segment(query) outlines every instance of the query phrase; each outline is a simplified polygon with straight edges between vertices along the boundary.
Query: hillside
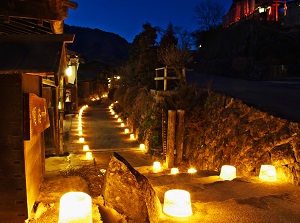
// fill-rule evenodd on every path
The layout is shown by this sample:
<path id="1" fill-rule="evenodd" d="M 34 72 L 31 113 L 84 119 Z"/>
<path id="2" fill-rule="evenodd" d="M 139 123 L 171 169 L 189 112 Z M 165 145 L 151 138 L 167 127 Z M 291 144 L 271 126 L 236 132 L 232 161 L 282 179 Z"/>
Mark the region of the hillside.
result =
<path id="1" fill-rule="evenodd" d="M 83 27 L 70 26 L 65 23 L 65 28 L 64 32 L 68 34 L 75 34 L 75 38 L 74 43 L 68 44 L 67 49 L 71 50 L 81 54 L 81 56 L 85 57 L 88 62 L 95 59 L 99 59 L 103 61 L 108 63 L 117 64 L 127 59 L 129 54 L 130 43 L 129 43 L 123 38 L 116 34 L 103 31 L 98 29 L 94 29 Z"/>

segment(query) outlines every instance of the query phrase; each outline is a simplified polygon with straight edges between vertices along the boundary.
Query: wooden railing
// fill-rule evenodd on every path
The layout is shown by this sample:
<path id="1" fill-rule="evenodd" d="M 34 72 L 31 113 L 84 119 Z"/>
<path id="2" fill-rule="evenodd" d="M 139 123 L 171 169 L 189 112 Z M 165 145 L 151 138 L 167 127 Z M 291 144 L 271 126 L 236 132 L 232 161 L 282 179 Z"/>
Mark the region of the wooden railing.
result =
<path id="1" fill-rule="evenodd" d="M 154 69 L 156 70 L 156 77 L 154 79 L 156 82 L 156 91 L 158 88 L 158 81 L 163 81 L 164 83 L 163 91 L 164 90 L 165 92 L 168 88 L 168 86 L 167 84 L 169 80 L 180 80 L 180 76 L 179 78 L 176 74 L 176 76 L 168 76 L 168 69 L 174 70 L 174 68 L 168 67 L 161 67 L 163 68 L 158 68 Z M 185 78 L 185 68 L 183 68 L 182 71 L 182 77 Z M 159 71 L 160 71 L 162 70 L 164 71 L 163 76 L 159 76 Z"/>

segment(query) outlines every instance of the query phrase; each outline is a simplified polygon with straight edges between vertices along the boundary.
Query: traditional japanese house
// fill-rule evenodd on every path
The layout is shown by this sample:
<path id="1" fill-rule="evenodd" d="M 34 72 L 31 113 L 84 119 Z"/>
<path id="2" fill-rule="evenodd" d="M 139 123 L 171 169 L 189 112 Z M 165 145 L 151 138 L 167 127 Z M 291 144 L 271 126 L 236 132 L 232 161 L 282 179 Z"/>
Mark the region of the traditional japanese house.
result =
<path id="1" fill-rule="evenodd" d="M 30 215 L 42 181 L 44 176 L 45 164 L 45 139 L 51 135 L 44 132 L 52 127 L 52 140 L 59 150 L 62 143 L 60 139 L 63 113 L 59 111 L 58 103 L 63 100 L 63 87 L 66 64 L 66 43 L 72 43 L 75 35 L 63 35 L 63 20 L 68 16 L 68 8 L 76 8 L 77 4 L 71 1 L 57 0 L 30 0 L 24 1 L 8 0 L 0 2 L 0 96 L 1 109 L 0 116 L 0 141 L 1 145 L 0 154 L 0 221 L 14 223 L 24 222 Z"/>

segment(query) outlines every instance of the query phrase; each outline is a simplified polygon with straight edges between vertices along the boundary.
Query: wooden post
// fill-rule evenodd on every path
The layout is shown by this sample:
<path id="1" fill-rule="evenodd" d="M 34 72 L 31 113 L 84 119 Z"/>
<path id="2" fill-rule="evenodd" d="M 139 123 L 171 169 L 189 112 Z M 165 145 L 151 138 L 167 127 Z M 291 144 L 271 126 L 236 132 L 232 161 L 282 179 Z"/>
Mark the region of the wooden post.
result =
<path id="1" fill-rule="evenodd" d="M 183 154 L 183 148 L 184 130 L 184 117 L 185 111 L 183 110 L 177 110 L 177 122 L 176 139 L 176 161 L 176 165 L 178 165 L 182 162 Z"/>
<path id="2" fill-rule="evenodd" d="M 167 143 L 167 149 L 166 160 L 167 168 L 171 168 L 174 167 L 174 159 L 175 141 L 175 135 L 176 117 L 176 111 L 172 110 L 168 110 L 168 124 Z"/>
<path id="3" fill-rule="evenodd" d="M 165 67 L 164 70 L 164 91 L 168 90 L 167 89 L 167 67 Z"/>

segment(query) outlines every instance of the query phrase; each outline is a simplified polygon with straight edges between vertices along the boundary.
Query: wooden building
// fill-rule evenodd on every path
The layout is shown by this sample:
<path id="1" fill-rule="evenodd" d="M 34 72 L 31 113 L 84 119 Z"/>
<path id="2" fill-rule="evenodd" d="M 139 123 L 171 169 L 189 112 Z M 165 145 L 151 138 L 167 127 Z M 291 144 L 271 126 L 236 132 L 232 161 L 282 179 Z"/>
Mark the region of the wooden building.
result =
<path id="1" fill-rule="evenodd" d="M 52 128 L 56 143 L 60 144 L 61 113 L 58 108 L 58 104 L 63 98 L 64 73 L 66 66 L 66 43 L 72 43 L 75 35 L 63 35 L 63 21 L 67 16 L 69 8 L 77 8 L 77 3 L 63 0 L 30 0 L 24 1 L 14 0 L 0 1 L 0 102 L 1 106 L 0 113 L 0 140 L 1 144 L 0 155 L 0 222 L 24 223 L 31 213 L 39 188 L 44 176 L 45 166 L 45 130 Z M 53 118 L 49 114 L 51 106 Z"/>
<path id="2" fill-rule="evenodd" d="M 223 18 L 223 27 L 225 28 L 238 22 L 247 19 L 255 19 L 263 21 L 277 22 L 284 23 L 284 20 L 288 12 L 290 5 L 293 9 L 293 2 L 297 2 L 298 5 L 300 2 L 299 0 L 292 1 L 284 0 L 234 0 L 227 14 Z"/>

